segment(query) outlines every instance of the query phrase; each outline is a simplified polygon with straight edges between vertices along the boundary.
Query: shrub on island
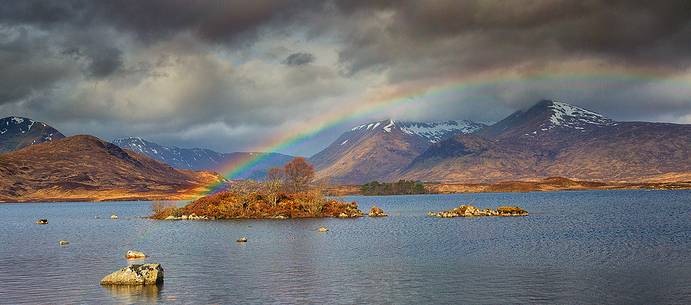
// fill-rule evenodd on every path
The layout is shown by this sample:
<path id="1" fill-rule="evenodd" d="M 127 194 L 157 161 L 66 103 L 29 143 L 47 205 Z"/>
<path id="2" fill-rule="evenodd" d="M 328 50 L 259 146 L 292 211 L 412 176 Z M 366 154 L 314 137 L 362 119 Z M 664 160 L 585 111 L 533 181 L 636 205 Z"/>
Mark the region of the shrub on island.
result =
<path id="1" fill-rule="evenodd" d="M 273 198 L 267 199 L 267 195 L 256 192 L 245 194 L 229 191 L 224 191 L 201 198 L 181 208 L 169 207 L 155 209 L 152 219 L 190 219 L 188 215 L 196 215 L 196 219 L 242 219 L 273 218 L 280 219 L 297 218 L 332 217 L 344 217 L 348 218 L 364 216 L 355 202 L 347 203 L 326 198 L 317 191 L 308 191 L 291 194 L 281 193 L 278 197 L 275 204 L 272 204 Z"/>

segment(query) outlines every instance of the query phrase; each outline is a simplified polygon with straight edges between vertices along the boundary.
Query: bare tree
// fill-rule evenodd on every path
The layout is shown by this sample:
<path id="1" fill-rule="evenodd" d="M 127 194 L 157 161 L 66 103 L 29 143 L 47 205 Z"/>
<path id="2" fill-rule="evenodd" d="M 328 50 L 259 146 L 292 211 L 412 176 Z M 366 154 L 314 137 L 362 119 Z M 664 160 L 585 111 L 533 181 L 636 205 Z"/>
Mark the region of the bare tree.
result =
<path id="1" fill-rule="evenodd" d="M 286 187 L 289 192 L 300 192 L 308 190 L 310 184 L 314 178 L 315 174 L 314 167 L 310 164 L 302 157 L 295 157 L 292 161 L 288 163 L 284 166 L 285 184 Z"/>
<path id="2" fill-rule="evenodd" d="M 283 170 L 279 168 L 271 168 L 268 172 L 265 179 L 264 184 L 265 191 L 267 200 L 272 206 L 276 205 L 279 197 L 279 193 L 283 184 L 284 174 Z"/>

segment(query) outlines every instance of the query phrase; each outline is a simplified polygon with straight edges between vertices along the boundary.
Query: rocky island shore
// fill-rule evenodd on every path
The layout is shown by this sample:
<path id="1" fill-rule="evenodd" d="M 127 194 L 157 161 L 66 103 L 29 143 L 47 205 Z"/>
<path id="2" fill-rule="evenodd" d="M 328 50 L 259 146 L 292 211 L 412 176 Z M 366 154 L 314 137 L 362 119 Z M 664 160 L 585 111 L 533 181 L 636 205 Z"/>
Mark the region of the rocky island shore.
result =
<path id="1" fill-rule="evenodd" d="M 435 212 L 429 212 L 427 216 L 442 218 L 467 217 L 497 216 L 511 217 L 514 216 L 528 216 L 528 212 L 522 208 L 509 206 L 500 206 L 495 210 L 487 208 L 485 209 L 480 209 L 476 207 L 469 205 L 461 205 L 461 206 L 447 211 Z"/>

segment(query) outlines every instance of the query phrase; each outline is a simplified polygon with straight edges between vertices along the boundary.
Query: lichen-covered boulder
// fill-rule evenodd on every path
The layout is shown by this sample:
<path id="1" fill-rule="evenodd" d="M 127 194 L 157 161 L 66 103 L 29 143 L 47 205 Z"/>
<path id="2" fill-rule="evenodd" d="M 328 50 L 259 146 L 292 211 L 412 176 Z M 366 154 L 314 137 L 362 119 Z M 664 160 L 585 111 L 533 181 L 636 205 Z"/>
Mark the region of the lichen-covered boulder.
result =
<path id="1" fill-rule="evenodd" d="M 369 217 L 384 217 L 389 216 L 382 209 L 375 206 L 372 206 L 369 213 L 368 214 Z"/>
<path id="2" fill-rule="evenodd" d="M 127 267 L 123 268 L 104 277 L 99 284 L 103 285 L 153 285 L 162 283 L 164 278 L 164 271 L 160 264 L 134 264 Z"/>

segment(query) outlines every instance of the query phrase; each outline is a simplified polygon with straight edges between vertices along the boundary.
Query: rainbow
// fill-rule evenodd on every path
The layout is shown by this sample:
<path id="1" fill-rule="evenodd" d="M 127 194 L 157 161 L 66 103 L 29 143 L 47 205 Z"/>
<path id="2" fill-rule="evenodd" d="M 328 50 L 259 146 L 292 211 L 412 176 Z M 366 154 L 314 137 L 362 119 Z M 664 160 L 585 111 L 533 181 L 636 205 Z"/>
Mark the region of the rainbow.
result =
<path id="1" fill-rule="evenodd" d="M 265 139 L 252 150 L 258 152 L 271 152 L 280 151 L 303 142 L 321 133 L 349 120 L 363 118 L 382 111 L 397 107 L 403 107 L 419 101 L 421 97 L 432 97 L 446 93 L 503 84 L 521 84 L 532 81 L 572 81 L 576 83 L 580 81 L 597 84 L 602 82 L 621 81 L 640 81 L 663 80 L 668 81 L 669 74 L 656 69 L 621 70 L 606 68 L 594 72 L 592 68 L 588 69 L 582 69 L 571 67 L 568 72 L 550 73 L 519 74 L 498 76 L 490 73 L 472 77 L 459 77 L 421 82 L 413 82 L 400 86 L 386 88 L 349 106 L 349 109 L 338 109 L 310 119 L 299 124 L 293 131 L 275 135 Z M 245 157 L 236 159 L 224 165 L 220 172 L 226 179 L 232 179 L 268 158 L 269 154 L 256 153 Z M 203 188 L 199 196 L 203 196 L 214 191 L 224 183 L 218 182 Z M 687 86 L 689 82 L 681 80 L 680 85 Z"/>

